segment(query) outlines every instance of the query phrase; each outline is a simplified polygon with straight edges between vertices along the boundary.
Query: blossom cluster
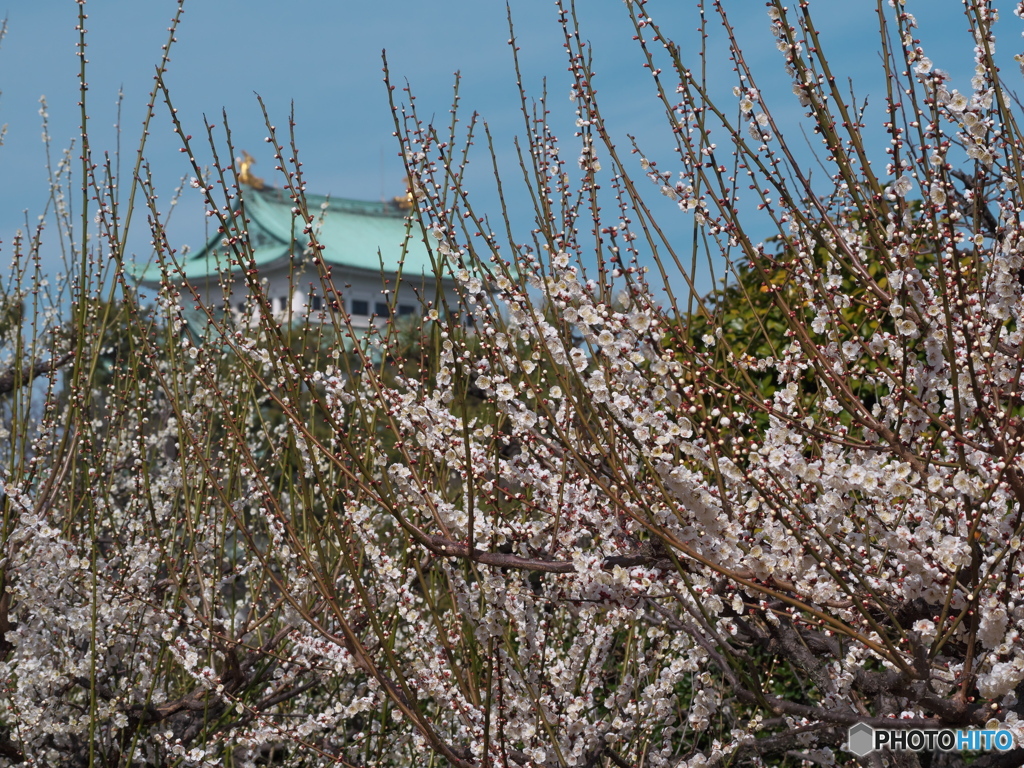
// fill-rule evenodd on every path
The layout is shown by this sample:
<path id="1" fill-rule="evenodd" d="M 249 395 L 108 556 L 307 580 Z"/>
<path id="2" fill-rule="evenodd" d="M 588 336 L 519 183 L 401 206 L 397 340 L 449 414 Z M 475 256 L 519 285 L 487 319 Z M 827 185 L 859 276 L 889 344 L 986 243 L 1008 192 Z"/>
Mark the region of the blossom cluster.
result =
<path id="1" fill-rule="evenodd" d="M 809 11 L 769 2 L 768 23 L 802 111 L 824 143 L 827 184 L 806 174 L 717 3 L 738 79 L 732 120 L 641 0 L 625 8 L 666 112 L 674 155 L 634 145 L 637 164 L 617 150 L 598 111 L 589 54 L 567 8 L 558 4 L 569 60 L 579 161 L 566 163 L 547 119 L 528 121 L 535 225 L 524 242 L 501 241 L 461 187 L 466 159 L 410 106 L 395 108 L 417 224 L 459 306 L 428 296 L 412 328 L 376 327 L 358 339 L 342 305 L 289 327 L 267 313 L 243 321 L 182 280 L 160 232 L 153 235 L 166 278 L 154 308 L 104 302 L 101 253 L 86 257 L 75 332 L 25 346 L 13 326 L 0 340 L 11 376 L 3 428 L 17 437 L 3 455 L 0 765 L 140 765 L 403 766 L 441 760 L 460 768 L 638 765 L 655 768 L 772 764 L 791 758 L 829 766 L 854 760 L 842 748 L 850 723 L 1007 728 L 1024 739 L 1024 595 L 1019 562 L 1024 531 L 1024 240 L 1020 237 L 1022 140 L 994 61 L 994 12 L 984 3 L 967 2 L 975 66 L 969 92 L 961 93 L 915 37 L 917 22 L 900 1 L 881 23 L 890 56 L 882 65 L 901 96 L 884 110 L 885 163 L 868 162 L 863 121 L 841 99 Z M 732 267 L 730 282 L 702 299 L 677 242 L 678 221 Z M 253 250 L 241 228 L 226 234 L 240 193 L 196 166 L 195 183 L 242 265 Z M 284 181 L 293 196 L 299 255 L 327 282 L 295 157 Z M 202 314 L 207 336 L 191 338 L 184 306 Z M 113 227 L 112 204 L 100 189 L 98 227 Z M 774 227 L 771 241 L 753 238 L 752 212 Z M 59 365 L 65 370 L 47 389 L 29 381 Z M 667 196 L 672 227 L 654 218 Z M 674 269 L 693 298 L 678 300 Z M 263 302 L 254 269 L 246 286 Z"/>

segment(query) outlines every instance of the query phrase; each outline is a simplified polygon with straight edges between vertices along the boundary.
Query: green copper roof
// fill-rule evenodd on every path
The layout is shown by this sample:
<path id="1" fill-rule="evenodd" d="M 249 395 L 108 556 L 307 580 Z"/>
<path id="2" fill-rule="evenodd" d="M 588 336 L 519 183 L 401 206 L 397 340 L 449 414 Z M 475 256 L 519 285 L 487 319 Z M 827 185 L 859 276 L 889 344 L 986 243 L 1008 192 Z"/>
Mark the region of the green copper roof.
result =
<path id="1" fill-rule="evenodd" d="M 368 202 L 307 194 L 306 200 L 318 241 L 323 246 L 322 257 L 326 263 L 376 273 L 396 273 L 400 270 L 409 278 L 434 274 L 429 253 L 415 224 L 410 229 L 406 211 L 393 202 Z M 261 268 L 302 256 L 309 238 L 303 234 L 303 223 L 293 212 L 295 206 L 286 191 L 274 188 L 258 189 L 244 186 L 243 194 L 250 241 L 253 245 L 256 266 Z M 222 244 L 225 235 L 217 234 L 201 249 L 184 257 L 180 264 L 186 278 L 195 279 L 216 275 L 230 268 L 231 250 Z M 159 282 L 161 272 L 156 264 L 137 273 L 141 282 Z"/>

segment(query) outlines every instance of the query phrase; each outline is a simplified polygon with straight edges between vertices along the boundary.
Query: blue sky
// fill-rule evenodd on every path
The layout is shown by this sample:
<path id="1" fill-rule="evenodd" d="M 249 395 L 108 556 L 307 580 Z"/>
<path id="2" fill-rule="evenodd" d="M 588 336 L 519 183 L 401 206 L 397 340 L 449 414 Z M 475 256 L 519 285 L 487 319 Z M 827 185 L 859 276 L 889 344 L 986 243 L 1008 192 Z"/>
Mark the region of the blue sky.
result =
<path id="1" fill-rule="evenodd" d="M 283 126 L 294 101 L 300 150 L 310 191 L 344 197 L 377 199 L 401 193 L 403 176 L 382 79 L 380 51 L 386 48 L 395 80 L 409 79 L 422 113 L 447 120 L 454 71 L 462 71 L 461 102 L 466 116 L 477 110 L 493 128 L 504 168 L 514 175 L 512 137 L 523 133 L 510 57 L 504 3 L 497 0 L 448 0 L 438 3 L 397 0 L 357 3 L 326 0 L 187 0 L 167 80 L 186 130 L 199 137 L 204 113 L 220 125 L 226 109 L 236 145 L 258 159 L 257 173 L 273 183 L 272 157 L 263 139 L 267 133 L 254 93 L 262 94 L 276 125 Z M 54 148 L 57 152 L 77 136 L 77 6 L 69 0 L 7 1 L 8 33 L 0 50 L 0 120 L 8 129 L 0 155 L 0 258 L 8 258 L 14 231 L 42 211 L 47 195 L 38 99 L 46 95 Z M 116 94 L 123 88 L 121 149 L 127 160 L 137 144 L 147 94 L 176 3 L 167 0 L 93 0 L 87 4 L 89 107 L 94 155 L 116 149 Z M 657 147 L 661 115 L 637 49 L 622 0 L 582 0 L 579 11 L 585 36 L 593 44 L 602 109 L 624 147 L 629 132 Z M 555 4 L 549 0 L 511 0 L 528 92 L 537 95 L 547 77 L 555 126 L 563 126 L 563 145 L 570 146 L 573 114 Z M 811 5 L 831 47 L 836 72 L 854 77 L 859 94 L 881 101 L 873 0 L 817 1 Z M 929 0 L 909 4 L 922 23 L 922 35 L 936 65 L 962 75 L 954 85 L 969 87 L 971 45 L 958 1 Z M 776 90 L 775 103 L 799 114 L 768 31 L 764 5 L 757 0 L 725 0 L 766 91 Z M 164 203 L 188 168 L 171 131 L 166 108 L 158 108 L 147 155 Z M 677 0 L 652 0 L 648 8 L 686 49 L 696 45 L 694 4 Z M 197 198 L 186 198 L 172 219 L 171 244 L 201 244 L 205 222 Z M 493 205 L 488 160 L 479 150 L 470 183 L 487 207 Z M 1019 44 L 1018 21 L 1005 11 L 1002 53 Z M 724 55 L 712 73 L 726 93 L 733 83 Z M 144 238 L 133 244 L 144 257 Z"/>

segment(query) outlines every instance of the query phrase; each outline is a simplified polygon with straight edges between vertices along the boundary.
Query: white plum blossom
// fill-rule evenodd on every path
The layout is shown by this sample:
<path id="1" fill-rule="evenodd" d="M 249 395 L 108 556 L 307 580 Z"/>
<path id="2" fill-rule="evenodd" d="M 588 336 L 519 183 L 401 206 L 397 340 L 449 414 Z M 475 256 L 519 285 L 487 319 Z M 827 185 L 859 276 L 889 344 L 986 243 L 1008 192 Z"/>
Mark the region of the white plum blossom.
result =
<path id="1" fill-rule="evenodd" d="M 911 178 L 905 175 L 902 175 L 891 185 L 890 190 L 892 194 L 898 197 L 905 197 L 911 190 L 913 186 L 913 183 Z"/>
<path id="2" fill-rule="evenodd" d="M 372 208 L 407 225 L 406 268 L 422 245 L 437 273 L 381 277 L 389 302 L 416 285 L 423 322 L 362 324 L 346 314 L 356 289 L 314 257 L 317 233 L 296 176 L 286 194 L 299 246 L 291 282 L 333 288 L 331 310 L 289 325 L 271 315 L 240 322 L 224 301 L 268 302 L 244 220 L 257 191 L 244 187 L 207 204 L 232 272 L 206 294 L 167 251 L 155 194 L 149 197 L 161 282 L 153 307 L 141 307 L 122 267 L 111 183 L 86 178 L 88 233 L 55 190 L 51 203 L 63 246 L 75 252 L 72 321 L 32 305 L 45 286 L 31 275 L 41 247 L 15 237 L 11 285 L 0 299 L 0 502 L 0 669 L 3 673 L 0 765 L 240 765 L 505 768 L 855 764 L 842 745 L 850 722 L 900 720 L 915 727 L 1002 727 L 1024 736 L 1018 697 L 1024 678 L 1024 522 L 1024 303 L 1018 107 L 991 64 L 994 12 L 969 0 L 974 89 L 961 95 L 925 53 L 902 1 L 893 3 L 886 74 L 895 95 L 881 118 L 840 105 L 807 13 L 770 2 L 768 48 L 777 47 L 798 112 L 821 140 L 823 174 L 799 167 L 786 112 L 753 85 L 761 77 L 736 50 L 734 100 L 716 106 L 698 67 L 656 67 L 665 57 L 694 60 L 641 2 L 627 3 L 675 154 L 619 143 L 598 110 L 589 47 L 564 16 L 575 136 L 560 144 L 540 102 L 520 146 L 533 219 L 490 223 L 470 194 L 457 141 L 478 136 L 460 114 L 430 125 L 410 106 L 395 109 L 412 198 Z M 706 295 L 695 253 L 708 254 L 718 287 Z M 188 173 L 203 194 L 215 192 L 197 166 Z M 736 2 L 709 7 L 728 27 Z"/>

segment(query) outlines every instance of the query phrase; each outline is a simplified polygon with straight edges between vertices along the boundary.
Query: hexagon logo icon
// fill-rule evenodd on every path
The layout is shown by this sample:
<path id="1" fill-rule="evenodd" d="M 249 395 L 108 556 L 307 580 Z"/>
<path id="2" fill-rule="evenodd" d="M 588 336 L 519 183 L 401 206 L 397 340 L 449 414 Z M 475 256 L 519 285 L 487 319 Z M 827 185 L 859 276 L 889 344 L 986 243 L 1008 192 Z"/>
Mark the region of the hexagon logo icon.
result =
<path id="1" fill-rule="evenodd" d="M 859 723 L 852 726 L 848 729 L 848 751 L 859 757 L 867 755 L 874 750 L 874 730 L 871 726 L 864 723 Z"/>

